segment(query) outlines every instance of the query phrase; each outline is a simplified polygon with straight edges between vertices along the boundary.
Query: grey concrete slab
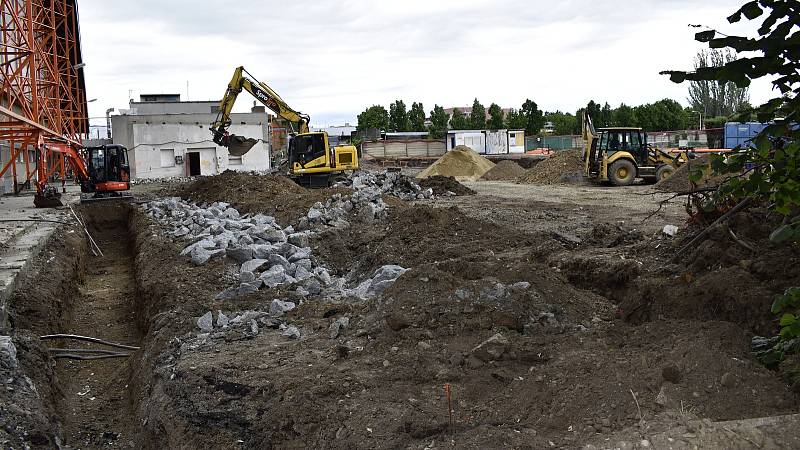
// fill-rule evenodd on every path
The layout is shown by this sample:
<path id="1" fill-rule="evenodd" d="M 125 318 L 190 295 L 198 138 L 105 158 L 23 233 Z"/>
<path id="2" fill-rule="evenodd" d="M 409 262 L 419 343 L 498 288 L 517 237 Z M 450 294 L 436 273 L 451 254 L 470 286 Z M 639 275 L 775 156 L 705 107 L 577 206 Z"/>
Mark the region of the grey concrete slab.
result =
<path id="1" fill-rule="evenodd" d="M 8 326 L 7 319 L 9 307 L 9 300 L 19 285 L 19 275 L 24 272 L 30 263 L 36 256 L 42 245 L 59 225 L 55 223 L 36 221 L 45 220 L 71 222 L 71 214 L 67 206 L 53 209 L 37 209 L 33 204 L 33 194 L 15 196 L 0 196 L 0 334 L 8 334 Z M 67 193 L 63 195 L 62 201 L 65 205 L 77 203 L 80 197 L 80 189 L 76 186 L 68 186 Z"/>

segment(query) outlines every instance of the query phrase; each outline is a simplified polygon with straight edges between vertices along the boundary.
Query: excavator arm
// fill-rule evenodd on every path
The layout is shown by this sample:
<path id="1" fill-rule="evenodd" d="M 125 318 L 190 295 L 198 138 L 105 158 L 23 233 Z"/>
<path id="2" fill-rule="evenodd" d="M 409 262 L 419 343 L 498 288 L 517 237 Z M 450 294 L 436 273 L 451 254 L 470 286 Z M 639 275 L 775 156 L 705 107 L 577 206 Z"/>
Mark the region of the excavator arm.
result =
<path id="1" fill-rule="evenodd" d="M 308 125 L 310 120 L 309 116 L 292 109 L 274 90 L 264 83 L 258 81 L 242 67 L 238 67 L 235 71 L 224 96 L 220 103 L 218 115 L 211 127 L 214 142 L 221 146 L 227 147 L 232 155 L 241 156 L 252 148 L 259 141 L 228 133 L 228 128 L 231 124 L 231 112 L 238 95 L 244 90 L 248 92 L 261 103 L 283 119 L 290 123 L 295 133 L 305 133 L 309 131 Z"/>

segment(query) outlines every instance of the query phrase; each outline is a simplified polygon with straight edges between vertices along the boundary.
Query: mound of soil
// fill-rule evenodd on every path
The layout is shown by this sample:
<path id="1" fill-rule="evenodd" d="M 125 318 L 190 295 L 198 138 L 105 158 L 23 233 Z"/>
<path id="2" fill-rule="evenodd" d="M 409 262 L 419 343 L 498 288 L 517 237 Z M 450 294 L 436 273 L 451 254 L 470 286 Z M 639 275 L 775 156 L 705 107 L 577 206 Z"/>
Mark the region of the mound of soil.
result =
<path id="1" fill-rule="evenodd" d="M 242 213 L 264 213 L 275 217 L 279 223 L 286 225 L 305 215 L 310 207 L 317 202 L 324 202 L 335 193 L 349 193 L 350 189 L 340 188 L 316 189 L 305 189 L 287 177 L 275 174 L 264 175 L 251 173 L 237 172 L 228 170 L 218 175 L 200 178 L 187 185 L 179 186 L 173 194 L 188 200 L 210 203 L 217 202 L 227 202 Z"/>
<path id="2" fill-rule="evenodd" d="M 717 187 L 726 177 L 711 174 L 709 155 L 703 155 L 686 163 L 680 167 L 668 178 L 659 182 L 656 186 L 657 189 L 666 192 L 688 192 L 698 187 Z M 703 171 L 703 176 L 699 181 L 693 184 L 689 178 L 691 173 L 698 170 Z"/>
<path id="3" fill-rule="evenodd" d="M 418 184 L 424 189 L 432 188 L 434 195 L 444 195 L 451 192 L 458 196 L 465 195 L 474 195 L 476 192 L 460 183 L 453 177 L 448 177 L 439 175 L 436 175 L 420 180 Z"/>
<path id="4" fill-rule="evenodd" d="M 496 164 L 494 168 L 493 168 L 481 177 L 481 180 L 488 181 L 514 181 L 518 178 L 526 174 L 526 170 L 520 166 L 517 162 L 510 160 L 502 160 Z"/>
<path id="5" fill-rule="evenodd" d="M 459 181 L 477 181 L 496 165 L 467 146 L 457 146 L 456 148 L 448 152 L 421 173 L 417 175 L 417 179 L 424 179 L 435 175 L 450 176 L 454 177 Z"/>
<path id="6" fill-rule="evenodd" d="M 565 183 L 569 183 L 569 180 L 580 179 L 583 169 L 580 150 L 569 150 L 557 152 L 549 158 L 539 163 L 517 179 L 518 183 L 522 184 L 545 185 Z"/>

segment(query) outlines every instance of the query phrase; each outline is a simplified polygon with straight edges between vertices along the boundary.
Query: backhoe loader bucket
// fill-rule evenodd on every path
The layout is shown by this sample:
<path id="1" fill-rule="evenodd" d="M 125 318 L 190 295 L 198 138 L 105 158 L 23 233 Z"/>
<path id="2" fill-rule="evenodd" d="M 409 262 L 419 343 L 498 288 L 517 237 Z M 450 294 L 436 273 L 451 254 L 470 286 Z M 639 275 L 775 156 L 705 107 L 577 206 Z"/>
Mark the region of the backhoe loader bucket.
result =
<path id="1" fill-rule="evenodd" d="M 228 151 L 230 155 L 238 157 L 243 155 L 247 153 L 250 149 L 258 143 L 257 139 L 248 138 L 231 134 L 229 137 L 228 147 Z"/>

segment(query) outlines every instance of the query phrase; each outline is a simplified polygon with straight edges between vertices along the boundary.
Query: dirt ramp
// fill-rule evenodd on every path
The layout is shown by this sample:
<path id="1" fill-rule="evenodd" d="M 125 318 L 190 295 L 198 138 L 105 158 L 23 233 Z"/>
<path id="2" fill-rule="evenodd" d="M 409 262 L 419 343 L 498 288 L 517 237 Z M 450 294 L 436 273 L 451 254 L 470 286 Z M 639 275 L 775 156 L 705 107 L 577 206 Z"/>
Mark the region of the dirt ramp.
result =
<path id="1" fill-rule="evenodd" d="M 558 151 L 554 156 L 542 161 L 517 179 L 520 184 L 546 185 L 557 184 L 564 184 L 576 181 L 582 179 L 583 168 L 583 164 L 581 160 L 581 151 L 577 150 Z"/>
<path id="2" fill-rule="evenodd" d="M 452 177 L 459 181 L 475 181 L 479 179 L 496 165 L 470 148 L 465 146 L 457 146 L 456 148 L 448 152 L 417 176 L 418 179 L 422 179 L 437 175 Z"/>
<path id="3" fill-rule="evenodd" d="M 518 178 L 526 174 L 526 170 L 520 166 L 517 162 L 510 160 L 504 160 L 497 163 L 494 168 L 493 168 L 481 177 L 481 180 L 486 181 L 514 181 Z"/>

